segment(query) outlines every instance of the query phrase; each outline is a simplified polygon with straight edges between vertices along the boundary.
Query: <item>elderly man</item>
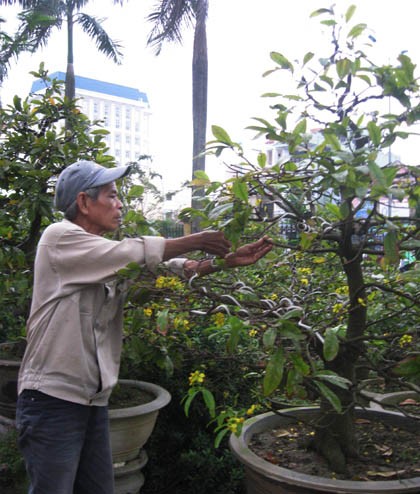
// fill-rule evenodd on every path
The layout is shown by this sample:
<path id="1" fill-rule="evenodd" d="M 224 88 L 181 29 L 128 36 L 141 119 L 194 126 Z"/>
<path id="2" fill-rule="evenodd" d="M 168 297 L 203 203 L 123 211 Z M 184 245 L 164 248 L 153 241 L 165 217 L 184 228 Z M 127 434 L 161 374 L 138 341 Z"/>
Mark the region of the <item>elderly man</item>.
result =
<path id="1" fill-rule="evenodd" d="M 30 481 L 30 494 L 113 494 L 113 471 L 109 437 L 107 402 L 118 377 L 122 339 L 124 291 L 116 279 L 118 271 L 132 261 L 151 269 L 166 260 L 176 272 L 185 276 L 208 274 L 217 270 L 211 260 L 197 261 L 176 257 L 192 251 L 200 251 L 223 258 L 227 267 L 243 266 L 254 263 L 273 247 L 266 237 L 230 253 L 230 243 L 221 232 L 206 231 L 174 239 L 147 236 L 116 241 L 102 237 L 105 233 L 115 231 L 122 222 L 122 207 L 115 181 L 129 173 L 129 167 L 106 168 L 89 161 L 79 161 L 66 168 L 58 178 L 55 195 L 55 207 L 64 213 L 64 220 L 47 227 L 39 242 L 35 262 L 33 298 L 27 326 L 27 346 L 19 375 L 16 423 L 19 434 L 19 445 L 24 456 Z"/>

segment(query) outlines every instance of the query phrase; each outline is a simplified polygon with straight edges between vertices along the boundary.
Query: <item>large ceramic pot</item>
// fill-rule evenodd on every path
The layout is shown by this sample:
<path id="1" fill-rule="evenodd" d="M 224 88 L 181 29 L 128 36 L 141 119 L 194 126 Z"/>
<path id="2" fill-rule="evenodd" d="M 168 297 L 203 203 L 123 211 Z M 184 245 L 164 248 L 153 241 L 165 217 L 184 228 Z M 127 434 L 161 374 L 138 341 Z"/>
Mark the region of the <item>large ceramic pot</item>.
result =
<path id="1" fill-rule="evenodd" d="M 109 410 L 110 432 L 111 446 L 114 466 L 115 488 L 115 494 L 137 494 L 144 483 L 144 476 L 141 471 L 147 462 L 147 455 L 143 447 L 149 438 L 155 426 L 159 411 L 170 402 L 171 397 L 168 391 L 158 385 L 141 381 L 131 380 L 119 380 L 119 386 L 133 387 L 143 391 L 150 397 L 150 401 L 139 405 L 122 408 L 113 408 Z"/>
<path id="2" fill-rule="evenodd" d="M 413 416 L 418 416 L 420 419 L 420 394 L 415 391 L 406 390 L 408 391 L 403 391 L 387 393 L 380 395 L 375 395 L 375 400 L 370 402 L 370 406 L 371 408 L 380 410 L 383 409 L 396 410 L 395 406 L 396 407 L 400 406 L 401 410 L 405 409 L 403 403 L 408 400 L 413 400 L 417 405 L 417 409 Z M 411 414 L 408 412 L 409 416 Z"/>
<path id="3" fill-rule="evenodd" d="M 248 447 L 249 442 L 254 434 L 291 423 L 292 419 L 270 412 L 255 417 L 246 421 L 240 436 L 230 435 L 230 447 L 235 457 L 244 465 L 247 490 L 247 494 L 324 494 L 328 493 L 367 494 L 393 494 L 420 493 L 420 476 L 408 480 L 368 481 L 345 481 L 304 474 L 278 466 L 266 461 L 252 452 Z M 418 430 L 418 423 L 412 420 L 407 423 L 407 419 L 401 414 L 376 410 L 364 409 L 357 409 L 356 413 L 359 418 L 367 418 L 371 420 L 384 420 L 396 426 L 406 427 L 414 432 Z M 319 410 L 315 408 L 298 408 L 288 410 L 298 419 L 310 420 L 318 416 Z"/>

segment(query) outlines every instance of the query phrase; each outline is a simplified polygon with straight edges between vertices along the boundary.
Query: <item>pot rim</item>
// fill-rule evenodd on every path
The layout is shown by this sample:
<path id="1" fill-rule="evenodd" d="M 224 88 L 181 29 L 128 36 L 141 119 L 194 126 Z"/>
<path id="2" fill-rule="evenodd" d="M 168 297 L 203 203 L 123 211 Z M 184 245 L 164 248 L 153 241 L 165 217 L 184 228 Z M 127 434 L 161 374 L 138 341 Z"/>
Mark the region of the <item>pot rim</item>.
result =
<path id="1" fill-rule="evenodd" d="M 330 479 L 325 477 L 304 474 L 269 463 L 254 453 L 247 447 L 252 435 L 266 428 L 262 424 L 266 423 L 272 426 L 275 421 L 281 417 L 273 412 L 267 412 L 246 420 L 239 437 L 232 433 L 230 436 L 229 445 L 234 456 L 243 463 L 246 467 L 275 481 L 291 484 L 326 492 L 341 493 L 354 493 L 367 494 L 371 493 L 382 494 L 401 494 L 401 492 L 420 492 L 420 477 L 415 477 L 411 479 L 397 480 L 359 481 Z M 378 416 L 386 414 L 401 419 L 401 414 L 382 410 L 373 410 L 357 408 L 357 412 L 362 415 L 374 414 Z M 299 411 L 304 415 L 308 415 L 319 407 L 296 407 L 282 410 L 285 412 L 294 412 Z"/>
<path id="2" fill-rule="evenodd" d="M 155 412 L 166 406 L 171 401 L 171 395 L 166 389 L 156 384 L 138 380 L 123 379 L 119 379 L 117 383 L 131 385 L 137 387 L 154 395 L 155 399 L 147 403 L 130 407 L 109 409 L 109 419 L 123 418 Z"/>

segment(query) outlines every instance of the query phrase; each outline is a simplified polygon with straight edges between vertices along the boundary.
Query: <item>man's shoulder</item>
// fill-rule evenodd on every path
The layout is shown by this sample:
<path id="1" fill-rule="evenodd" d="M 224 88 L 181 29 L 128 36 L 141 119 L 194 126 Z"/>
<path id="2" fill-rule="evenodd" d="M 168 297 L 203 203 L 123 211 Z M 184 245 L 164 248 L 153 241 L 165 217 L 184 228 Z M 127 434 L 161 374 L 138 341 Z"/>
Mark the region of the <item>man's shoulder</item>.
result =
<path id="1" fill-rule="evenodd" d="M 44 231 L 40 241 L 55 237 L 60 236 L 68 232 L 75 231 L 84 231 L 79 226 L 72 222 L 64 219 L 64 220 L 54 223 L 50 224 Z"/>

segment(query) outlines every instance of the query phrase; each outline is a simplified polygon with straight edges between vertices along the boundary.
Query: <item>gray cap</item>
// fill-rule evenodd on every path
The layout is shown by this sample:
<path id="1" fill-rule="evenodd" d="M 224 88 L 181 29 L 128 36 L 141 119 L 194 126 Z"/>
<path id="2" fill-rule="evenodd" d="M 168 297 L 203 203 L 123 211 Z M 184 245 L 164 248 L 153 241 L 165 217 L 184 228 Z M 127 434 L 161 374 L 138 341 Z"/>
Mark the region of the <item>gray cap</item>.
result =
<path id="1" fill-rule="evenodd" d="M 72 203 L 76 200 L 78 193 L 93 187 L 98 187 L 115 181 L 128 174 L 130 170 L 130 166 L 125 166 L 109 168 L 104 167 L 94 162 L 90 161 L 81 160 L 70 165 L 61 172 L 56 185 L 55 194 L 55 207 L 60 211 L 65 212 Z"/>

